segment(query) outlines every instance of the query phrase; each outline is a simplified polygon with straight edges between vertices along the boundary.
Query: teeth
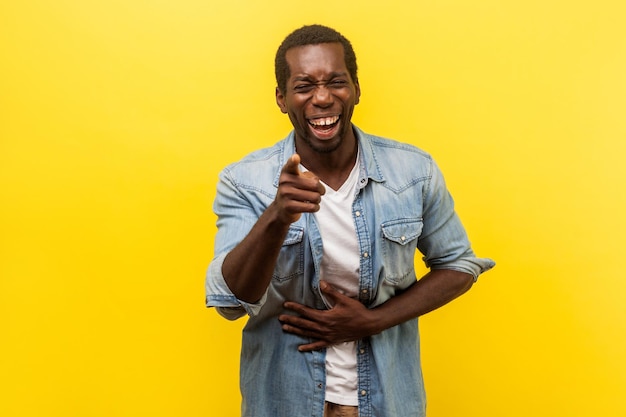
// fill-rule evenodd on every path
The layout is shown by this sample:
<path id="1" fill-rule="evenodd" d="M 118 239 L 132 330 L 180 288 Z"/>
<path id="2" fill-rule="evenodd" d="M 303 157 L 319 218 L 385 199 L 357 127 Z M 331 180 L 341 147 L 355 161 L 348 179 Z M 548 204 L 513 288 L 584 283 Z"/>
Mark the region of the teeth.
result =
<path id="1" fill-rule="evenodd" d="M 334 116 L 332 117 L 320 118 L 316 119 L 312 119 L 311 118 L 310 123 L 315 126 L 324 126 L 331 125 L 335 123 L 339 120 L 339 116 Z"/>

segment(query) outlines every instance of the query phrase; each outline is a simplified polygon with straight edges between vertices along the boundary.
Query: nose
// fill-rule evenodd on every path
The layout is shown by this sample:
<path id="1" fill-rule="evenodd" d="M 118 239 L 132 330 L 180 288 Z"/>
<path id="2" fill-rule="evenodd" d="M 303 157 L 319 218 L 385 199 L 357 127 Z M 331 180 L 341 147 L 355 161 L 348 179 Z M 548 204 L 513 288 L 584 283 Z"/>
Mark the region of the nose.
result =
<path id="1" fill-rule="evenodd" d="M 329 89 L 325 85 L 321 84 L 316 86 L 316 88 L 313 94 L 312 100 L 314 105 L 321 107 L 327 107 L 333 104 L 333 100 L 332 95 Z"/>

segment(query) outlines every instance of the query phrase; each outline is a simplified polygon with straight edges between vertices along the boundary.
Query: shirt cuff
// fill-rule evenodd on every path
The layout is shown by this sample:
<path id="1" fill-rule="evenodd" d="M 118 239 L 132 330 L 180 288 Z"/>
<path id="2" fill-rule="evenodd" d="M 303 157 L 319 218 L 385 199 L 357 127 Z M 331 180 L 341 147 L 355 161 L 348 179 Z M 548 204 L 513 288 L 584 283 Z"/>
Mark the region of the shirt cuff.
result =
<path id="1" fill-rule="evenodd" d="M 214 259 L 209 266 L 206 278 L 206 307 L 215 307 L 218 313 L 227 319 L 234 320 L 247 314 L 251 316 L 257 315 L 267 299 L 267 291 L 257 303 L 248 303 L 236 298 L 227 285 L 222 274 L 222 264 L 227 254 L 223 254 Z"/>
<path id="2" fill-rule="evenodd" d="M 475 281 L 477 281 L 479 275 L 491 269 L 495 266 L 495 262 L 491 259 L 487 258 L 479 258 L 474 257 L 470 258 L 464 258 L 451 262 L 437 265 L 432 267 L 432 269 L 447 269 L 466 273 L 472 275 Z"/>

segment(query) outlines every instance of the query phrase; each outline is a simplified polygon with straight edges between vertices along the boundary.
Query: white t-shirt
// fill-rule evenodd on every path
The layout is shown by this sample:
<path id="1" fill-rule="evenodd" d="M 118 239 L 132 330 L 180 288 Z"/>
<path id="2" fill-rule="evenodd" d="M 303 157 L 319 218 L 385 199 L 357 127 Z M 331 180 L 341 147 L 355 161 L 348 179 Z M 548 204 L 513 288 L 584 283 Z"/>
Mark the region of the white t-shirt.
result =
<path id="1" fill-rule="evenodd" d="M 357 161 L 348 178 L 337 192 L 325 184 L 326 192 L 322 199 L 319 211 L 314 214 L 318 224 L 323 244 L 323 255 L 320 274 L 321 279 L 328 282 L 345 295 L 356 298 L 358 294 L 360 261 L 358 241 L 352 214 L 352 205 L 355 196 L 359 169 L 359 159 L 357 155 Z M 328 347 L 326 353 L 326 400 L 337 404 L 358 406 L 357 386 L 358 380 L 356 366 L 356 342 L 347 342 Z"/>

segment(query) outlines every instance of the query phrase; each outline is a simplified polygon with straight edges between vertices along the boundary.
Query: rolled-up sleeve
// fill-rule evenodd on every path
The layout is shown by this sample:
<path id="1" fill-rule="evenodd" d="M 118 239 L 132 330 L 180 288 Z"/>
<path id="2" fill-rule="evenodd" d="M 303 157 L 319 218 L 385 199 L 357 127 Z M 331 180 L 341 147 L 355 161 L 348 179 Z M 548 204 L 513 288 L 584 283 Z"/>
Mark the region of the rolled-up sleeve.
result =
<path id="1" fill-rule="evenodd" d="M 215 256 L 208 268 L 205 281 L 206 307 L 215 307 L 219 314 L 230 320 L 234 320 L 245 315 L 256 315 L 265 302 L 266 294 L 257 303 L 248 303 L 236 298 L 226 283 L 222 273 L 222 267 L 224 260 L 228 254 L 247 234 L 259 217 L 254 209 L 242 194 L 228 174 L 228 169 L 220 173 L 220 180 L 217 187 L 217 194 L 214 204 L 214 212 L 218 217 L 217 224 L 218 230 L 215 241 Z"/>
<path id="2" fill-rule="evenodd" d="M 253 316 L 257 314 L 265 302 L 267 296 L 266 294 L 256 303 L 248 303 L 236 298 L 227 285 L 221 272 L 223 262 L 227 254 L 223 254 L 212 261 L 208 268 L 206 280 L 206 307 L 215 307 L 219 314 L 229 320 L 235 320 L 247 314 Z"/>
<path id="3" fill-rule="evenodd" d="M 454 208 L 454 202 L 446 187 L 445 181 L 441 172 L 435 163 L 431 159 L 430 174 L 430 180 L 424 190 L 423 230 L 418 243 L 418 248 L 424 255 L 423 259 L 427 267 L 433 269 L 449 269 L 471 274 L 476 280 L 480 274 L 494 267 L 496 262 L 488 258 L 477 258 L 472 249 L 465 230 Z"/>

